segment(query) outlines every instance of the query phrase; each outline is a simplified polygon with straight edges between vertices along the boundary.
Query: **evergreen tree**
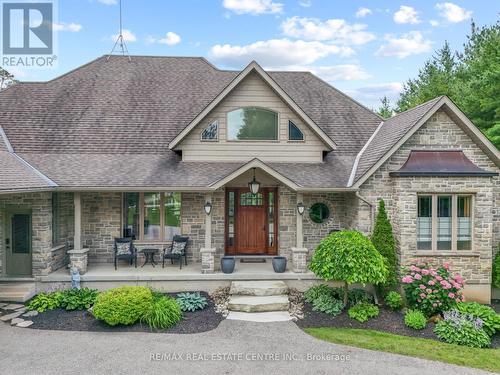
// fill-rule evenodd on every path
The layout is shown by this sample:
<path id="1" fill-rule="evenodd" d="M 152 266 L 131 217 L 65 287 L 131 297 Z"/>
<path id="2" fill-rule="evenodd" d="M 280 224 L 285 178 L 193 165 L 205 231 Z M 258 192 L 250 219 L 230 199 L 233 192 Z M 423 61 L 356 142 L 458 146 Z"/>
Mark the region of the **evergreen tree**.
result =
<path id="1" fill-rule="evenodd" d="M 1 67 L 0 68 L 0 91 L 4 89 L 17 82 L 14 78 L 14 75 L 10 73 L 6 70 Z"/>
<path id="2" fill-rule="evenodd" d="M 397 102 L 396 112 L 400 112 L 405 111 L 434 98 L 441 95 L 446 95 L 452 98 L 455 96 L 457 63 L 448 43 L 449 42 L 445 42 L 444 46 L 436 52 L 434 56 L 426 62 L 423 68 L 419 70 L 418 78 L 414 79 L 410 79 L 404 84 L 402 92 Z"/>
<path id="3" fill-rule="evenodd" d="M 377 111 L 378 114 L 385 119 L 391 118 L 393 111 L 390 105 L 390 100 L 386 97 L 388 96 L 384 96 L 380 101 L 381 101 L 381 105 Z"/>
<path id="4" fill-rule="evenodd" d="M 384 258 L 388 270 L 388 274 L 385 283 L 379 285 L 379 289 L 383 292 L 385 292 L 389 289 L 397 285 L 397 261 L 395 249 L 395 242 L 392 230 L 392 226 L 385 210 L 385 202 L 381 199 L 379 202 L 379 208 L 371 240 L 373 244 L 378 251 Z"/>

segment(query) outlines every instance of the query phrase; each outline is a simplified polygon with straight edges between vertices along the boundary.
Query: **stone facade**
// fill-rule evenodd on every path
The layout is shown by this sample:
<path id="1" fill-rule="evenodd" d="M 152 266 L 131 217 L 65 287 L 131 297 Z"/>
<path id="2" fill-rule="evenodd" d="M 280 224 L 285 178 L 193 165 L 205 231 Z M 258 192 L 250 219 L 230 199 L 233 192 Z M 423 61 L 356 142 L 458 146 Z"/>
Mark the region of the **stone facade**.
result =
<path id="1" fill-rule="evenodd" d="M 429 259 L 431 254 L 416 251 L 417 193 L 465 193 L 474 195 L 473 230 L 473 251 L 466 254 L 457 253 L 448 255 L 436 254 L 431 257 L 434 263 L 450 262 L 453 271 L 461 273 L 469 284 L 481 284 L 487 291 L 491 278 L 491 264 L 492 254 L 498 243 L 500 227 L 499 207 L 500 187 L 499 177 L 391 177 L 388 172 L 398 170 L 407 159 L 411 150 L 422 149 L 436 150 L 443 149 L 461 149 L 472 162 L 483 169 L 498 172 L 499 170 L 494 164 L 461 128 L 452 121 L 444 111 L 438 111 L 360 187 L 359 194 L 371 203 L 376 211 L 379 198 L 384 199 L 393 227 L 401 266 L 407 265 L 415 259 Z M 368 234 L 372 226 L 372 215 L 368 204 L 359 201 L 357 228 Z"/>

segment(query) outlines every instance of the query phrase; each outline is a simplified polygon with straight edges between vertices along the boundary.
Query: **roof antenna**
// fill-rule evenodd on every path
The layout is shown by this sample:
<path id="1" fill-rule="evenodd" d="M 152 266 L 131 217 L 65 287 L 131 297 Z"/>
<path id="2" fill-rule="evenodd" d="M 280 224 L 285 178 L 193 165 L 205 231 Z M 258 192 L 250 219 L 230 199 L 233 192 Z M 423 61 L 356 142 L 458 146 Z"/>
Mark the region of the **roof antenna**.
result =
<path id="1" fill-rule="evenodd" d="M 108 56 L 106 60 L 107 62 L 115 51 L 115 49 L 118 54 L 119 53 L 124 56 L 127 55 L 130 63 L 131 59 L 128 50 L 123 37 L 122 16 L 122 0 L 119 0 L 119 34 L 111 51 L 108 55 Z"/>

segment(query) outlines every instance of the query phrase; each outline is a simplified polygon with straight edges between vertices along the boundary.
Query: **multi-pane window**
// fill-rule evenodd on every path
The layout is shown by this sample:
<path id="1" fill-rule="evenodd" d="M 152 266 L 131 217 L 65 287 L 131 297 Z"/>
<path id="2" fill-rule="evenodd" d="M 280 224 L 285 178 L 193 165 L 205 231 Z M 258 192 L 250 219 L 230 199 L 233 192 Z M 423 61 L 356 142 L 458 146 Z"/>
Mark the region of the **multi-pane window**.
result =
<path id="1" fill-rule="evenodd" d="M 445 194 L 418 195 L 417 236 L 417 250 L 424 250 L 449 251 L 454 250 L 472 250 L 472 195 Z"/>
<path id="2" fill-rule="evenodd" d="M 203 131 L 201 135 L 201 139 L 207 141 L 217 141 L 218 139 L 218 123 L 219 122 L 215 121 L 211 123 L 203 130 Z"/>
<path id="3" fill-rule="evenodd" d="M 172 240 L 173 236 L 181 233 L 181 194 L 171 192 L 167 193 L 149 192 L 143 193 L 123 193 L 123 237 L 131 237 L 138 240 L 155 242 Z"/>

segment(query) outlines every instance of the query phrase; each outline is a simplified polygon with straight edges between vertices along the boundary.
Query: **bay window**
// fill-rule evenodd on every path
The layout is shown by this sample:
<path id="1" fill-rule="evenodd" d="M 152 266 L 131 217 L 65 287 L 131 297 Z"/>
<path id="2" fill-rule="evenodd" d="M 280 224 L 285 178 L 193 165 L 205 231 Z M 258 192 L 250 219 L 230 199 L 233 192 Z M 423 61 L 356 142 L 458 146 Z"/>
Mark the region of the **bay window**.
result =
<path id="1" fill-rule="evenodd" d="M 417 212 L 417 250 L 452 251 L 472 250 L 472 195 L 452 194 L 427 194 L 418 196 Z"/>
<path id="2" fill-rule="evenodd" d="M 152 192 L 146 192 L 142 193 L 123 193 L 122 230 L 123 237 L 130 237 L 136 240 L 148 242 L 160 242 L 171 241 L 173 236 L 181 233 L 181 194 L 170 192 L 166 193 Z"/>

